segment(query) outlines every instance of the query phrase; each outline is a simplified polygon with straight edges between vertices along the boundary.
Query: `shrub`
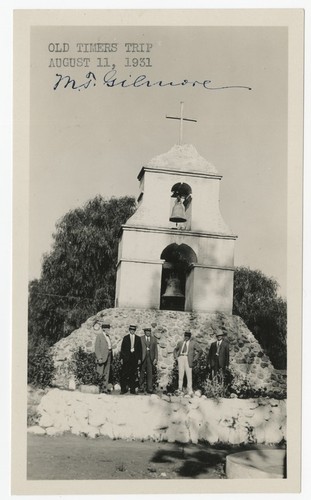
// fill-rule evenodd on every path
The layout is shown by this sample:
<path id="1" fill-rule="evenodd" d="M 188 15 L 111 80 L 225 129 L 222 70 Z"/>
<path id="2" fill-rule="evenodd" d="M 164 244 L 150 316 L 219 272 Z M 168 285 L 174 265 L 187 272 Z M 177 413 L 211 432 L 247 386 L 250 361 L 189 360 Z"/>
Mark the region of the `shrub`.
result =
<path id="1" fill-rule="evenodd" d="M 250 378 L 246 375 L 235 374 L 232 378 L 232 380 L 228 387 L 228 392 L 230 396 L 235 395 L 239 398 L 242 399 L 266 397 L 277 399 L 286 399 L 286 388 L 277 388 L 268 391 L 267 387 L 262 387 L 254 388 L 251 384 Z"/>
<path id="2" fill-rule="evenodd" d="M 49 347 L 46 342 L 42 339 L 37 339 L 35 342 L 33 339 L 29 339 L 28 352 L 28 368 L 27 373 L 28 383 L 36 387 L 44 388 L 51 385 L 53 378 L 55 370 L 54 362 Z"/>
<path id="3" fill-rule="evenodd" d="M 155 392 L 158 388 L 159 384 L 160 373 L 159 369 L 157 365 L 153 365 L 152 374 L 152 379 L 153 389 Z"/>
<path id="4" fill-rule="evenodd" d="M 218 376 L 212 378 L 207 365 L 207 352 L 202 350 L 194 359 L 192 374 L 194 390 L 200 389 L 203 395 L 209 398 L 223 398 L 236 397 L 243 399 L 265 397 L 280 399 L 286 399 L 286 390 L 283 388 L 275 388 L 269 391 L 264 387 L 254 388 L 248 376 L 235 373 L 229 368 L 224 372 L 224 380 L 223 384 Z M 169 377 L 169 382 L 167 386 L 167 392 L 172 394 L 178 387 L 178 363 L 175 361 Z M 185 375 L 183 386 L 186 387 L 186 377 Z"/>
<path id="5" fill-rule="evenodd" d="M 88 385 L 100 385 L 100 378 L 96 370 L 96 358 L 94 352 L 88 353 L 81 347 L 73 354 L 73 371 L 78 383 Z M 122 373 L 121 355 L 119 351 L 113 357 L 109 378 L 109 382 L 113 385 L 120 384 Z M 158 370 L 155 365 L 153 368 L 153 389 L 156 390 L 158 385 Z M 138 383 L 138 377 L 137 379 L 137 385 Z"/>
<path id="6" fill-rule="evenodd" d="M 73 367 L 75 376 L 77 380 L 80 384 L 91 385 L 99 385 L 100 379 L 98 374 L 96 370 L 96 358 L 94 352 L 88 354 L 82 347 L 78 347 L 80 348 L 73 354 Z"/>
<path id="7" fill-rule="evenodd" d="M 208 357 L 208 351 L 202 350 L 194 357 L 192 374 L 193 386 L 194 389 L 201 389 L 202 386 L 206 379 L 208 371 L 208 365 L 207 361 Z"/>
<path id="8" fill-rule="evenodd" d="M 202 395 L 203 393 L 206 397 L 215 399 L 228 397 L 229 392 L 228 390 L 228 386 L 226 383 L 222 383 L 220 382 L 218 377 L 216 375 L 215 377 L 211 379 L 207 378 L 203 383 L 201 387 Z"/>
<path id="9" fill-rule="evenodd" d="M 266 396 L 266 388 L 253 388 L 249 379 L 247 375 L 244 376 L 236 374 L 233 379 L 230 385 L 229 390 L 230 394 L 235 394 L 238 398 L 245 399 L 249 398 L 256 397 Z"/>
<path id="10" fill-rule="evenodd" d="M 170 373 L 168 382 L 167 387 L 167 392 L 170 393 L 175 391 L 178 387 L 178 364 L 176 360 L 175 360 L 171 371 Z M 184 382 L 185 384 L 185 380 L 184 378 Z"/>
<path id="11" fill-rule="evenodd" d="M 110 372 L 109 382 L 113 384 L 114 385 L 116 384 L 120 384 L 121 378 L 122 368 L 120 351 L 113 356 L 113 359 Z"/>

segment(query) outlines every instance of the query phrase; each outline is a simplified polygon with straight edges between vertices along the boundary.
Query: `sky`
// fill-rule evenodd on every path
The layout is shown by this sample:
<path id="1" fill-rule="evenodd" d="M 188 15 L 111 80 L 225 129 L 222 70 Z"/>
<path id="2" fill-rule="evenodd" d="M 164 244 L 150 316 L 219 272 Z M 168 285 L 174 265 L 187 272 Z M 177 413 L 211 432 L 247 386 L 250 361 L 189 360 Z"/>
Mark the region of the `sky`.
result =
<path id="1" fill-rule="evenodd" d="M 287 28 L 271 27 L 33 27 L 31 34 L 30 150 L 29 279 L 39 278 L 43 254 L 50 251 L 55 224 L 68 210 L 81 206 L 99 193 L 105 197 L 129 195 L 137 196 L 139 192 L 137 176 L 142 166 L 155 156 L 167 151 L 178 142 L 178 121 L 165 119 L 166 115 L 180 116 L 180 101 L 184 101 L 184 116 L 198 121 L 184 124 L 184 143 L 193 144 L 199 153 L 216 167 L 221 176 L 220 207 L 224 220 L 238 238 L 235 249 L 235 265 L 258 269 L 278 280 L 281 295 L 286 297 L 287 180 Z M 145 74 L 150 81 L 211 81 L 209 90 L 200 85 L 136 87 L 107 86 L 102 84 L 103 79 L 114 63 L 117 80 L 133 81 L 138 75 Z M 90 87 L 75 91 L 61 83 L 55 91 L 56 74 L 69 75 L 79 84 L 91 80 Z M 72 64 L 78 64 L 78 58 L 86 58 L 88 67 L 54 67 L 63 58 L 71 58 Z M 90 43 L 106 44 L 110 52 L 87 52 Z M 137 60 L 151 67 L 133 67 Z M 94 74 L 96 81 L 85 76 L 89 70 Z M 243 87 L 219 89 L 234 86 Z"/>

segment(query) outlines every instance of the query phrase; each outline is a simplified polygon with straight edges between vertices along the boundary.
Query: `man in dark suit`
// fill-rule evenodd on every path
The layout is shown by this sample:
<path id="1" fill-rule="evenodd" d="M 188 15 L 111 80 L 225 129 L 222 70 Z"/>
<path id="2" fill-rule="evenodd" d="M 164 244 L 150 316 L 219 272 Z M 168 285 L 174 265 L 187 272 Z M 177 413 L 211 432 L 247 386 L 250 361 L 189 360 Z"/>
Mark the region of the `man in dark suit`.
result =
<path id="1" fill-rule="evenodd" d="M 122 341 L 121 348 L 121 361 L 122 365 L 121 382 L 121 394 L 125 394 L 128 390 L 129 387 L 131 394 L 136 394 L 135 388 L 136 384 L 137 368 L 141 364 L 142 354 L 142 350 L 141 339 L 135 334 L 136 330 L 136 325 L 129 325 L 129 334 L 125 335 Z"/>
<path id="2" fill-rule="evenodd" d="M 192 383 L 192 370 L 195 351 L 198 350 L 197 344 L 191 337 L 191 331 L 185 331 L 184 335 L 184 339 L 179 342 L 178 343 L 174 350 L 174 357 L 178 363 L 178 371 L 179 375 L 178 382 L 178 393 L 181 393 L 183 389 L 183 382 L 184 376 L 186 373 L 187 381 L 187 386 L 188 394 L 191 395 L 193 394 Z"/>
<path id="3" fill-rule="evenodd" d="M 226 370 L 229 365 L 229 344 L 227 340 L 228 339 L 224 339 L 224 335 L 222 331 L 218 331 L 216 335 L 216 341 L 211 344 L 208 356 L 208 363 L 211 369 L 211 374 L 212 378 L 217 377 L 221 383 L 224 383 L 224 378 Z"/>
<path id="4" fill-rule="evenodd" d="M 142 360 L 140 377 L 139 384 L 139 388 L 141 392 L 143 392 L 145 379 L 146 379 L 147 390 L 148 394 L 153 392 L 153 386 L 152 382 L 153 366 L 157 365 L 158 357 L 158 352 L 157 341 L 151 334 L 151 328 L 147 327 L 143 329 L 145 334 L 141 337 L 142 351 Z"/>
<path id="5" fill-rule="evenodd" d="M 101 379 L 101 392 L 108 393 L 107 388 L 109 380 L 110 369 L 112 361 L 112 346 L 110 336 L 109 337 L 110 324 L 104 323 L 101 327 L 101 331 L 97 334 L 95 342 L 96 371 L 99 375 Z"/>

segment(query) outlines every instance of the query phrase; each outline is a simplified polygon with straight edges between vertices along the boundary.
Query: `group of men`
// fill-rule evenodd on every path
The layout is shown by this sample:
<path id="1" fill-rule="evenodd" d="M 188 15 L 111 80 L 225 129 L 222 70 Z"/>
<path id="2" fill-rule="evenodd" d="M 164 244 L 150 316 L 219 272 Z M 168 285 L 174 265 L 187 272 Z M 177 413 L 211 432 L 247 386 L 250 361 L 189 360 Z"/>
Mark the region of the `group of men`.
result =
<path id="1" fill-rule="evenodd" d="M 139 392 L 145 392 L 144 386 L 149 394 L 153 394 L 153 367 L 157 365 L 158 359 L 158 350 L 157 341 L 155 337 L 151 335 L 151 327 L 145 327 L 143 336 L 136 335 L 137 326 L 133 324 L 129 326 L 129 333 L 123 337 L 121 348 L 121 394 L 126 394 L 129 390 L 131 394 L 136 394 L 137 376 L 139 370 L 138 388 Z M 186 374 L 187 382 L 187 390 L 189 395 L 193 394 L 192 383 L 192 370 L 195 352 L 199 350 L 197 343 L 191 336 L 191 331 L 185 331 L 183 340 L 179 341 L 173 352 L 174 357 L 178 364 L 178 393 L 182 394 L 184 377 Z M 108 390 L 109 377 L 113 354 L 112 348 L 112 344 L 109 333 L 110 329 L 110 323 L 103 323 L 95 341 L 96 370 L 101 379 L 101 391 L 107 394 Z M 208 363 L 213 378 L 217 376 L 222 383 L 224 373 L 229 364 L 229 343 L 224 337 L 223 331 L 216 332 L 216 341 L 211 344 L 208 356 Z"/>
<path id="2" fill-rule="evenodd" d="M 123 338 L 121 346 L 121 361 L 122 365 L 121 380 L 121 394 L 125 394 L 129 389 L 131 394 L 136 394 L 136 379 L 138 367 L 140 367 L 139 386 L 139 391 L 143 391 L 145 381 L 146 379 L 147 392 L 152 394 L 153 390 L 152 376 L 153 366 L 157 364 L 158 358 L 158 350 L 156 338 L 151 337 L 151 328 L 148 327 L 144 328 L 144 335 L 140 337 L 136 335 L 136 325 L 130 325 L 129 330 L 129 334 Z"/>
<path id="3" fill-rule="evenodd" d="M 140 368 L 139 387 L 140 392 L 144 391 L 145 381 L 148 394 L 153 392 L 153 366 L 157 365 L 158 357 L 158 348 L 156 339 L 151 334 L 151 328 L 148 327 L 144 328 L 144 335 L 140 337 L 136 335 L 136 325 L 130 325 L 128 334 L 123 338 L 121 346 L 121 362 L 122 366 L 121 375 L 121 394 L 126 394 L 129 389 L 131 394 L 136 394 L 136 383 L 138 368 Z M 101 327 L 101 332 L 97 335 L 95 343 L 95 351 L 97 371 L 101 379 L 101 384 L 102 392 L 107 393 L 108 391 L 109 376 L 112 359 L 112 346 L 109 334 L 110 324 L 104 322 Z"/>

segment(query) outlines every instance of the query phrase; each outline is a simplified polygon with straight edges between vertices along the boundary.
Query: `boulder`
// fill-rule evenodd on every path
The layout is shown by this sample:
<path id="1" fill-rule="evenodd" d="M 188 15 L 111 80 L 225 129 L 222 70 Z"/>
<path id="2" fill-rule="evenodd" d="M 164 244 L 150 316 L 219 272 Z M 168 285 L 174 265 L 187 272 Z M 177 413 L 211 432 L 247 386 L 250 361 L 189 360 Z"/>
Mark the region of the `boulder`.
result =
<path id="1" fill-rule="evenodd" d="M 44 428 L 51 427 L 53 424 L 53 420 L 51 416 L 44 411 L 41 416 L 39 420 L 39 425 Z"/>
<path id="2" fill-rule="evenodd" d="M 80 385 L 80 392 L 85 393 L 95 394 L 99 394 L 99 387 L 94 385 Z"/>
<path id="3" fill-rule="evenodd" d="M 27 431 L 30 433 L 38 435 L 44 435 L 46 434 L 46 430 L 41 427 L 37 425 L 33 426 L 28 427 Z"/>
<path id="4" fill-rule="evenodd" d="M 61 430 L 54 427 L 50 427 L 46 429 L 46 434 L 49 436 L 56 436 L 62 434 L 62 431 Z"/>

